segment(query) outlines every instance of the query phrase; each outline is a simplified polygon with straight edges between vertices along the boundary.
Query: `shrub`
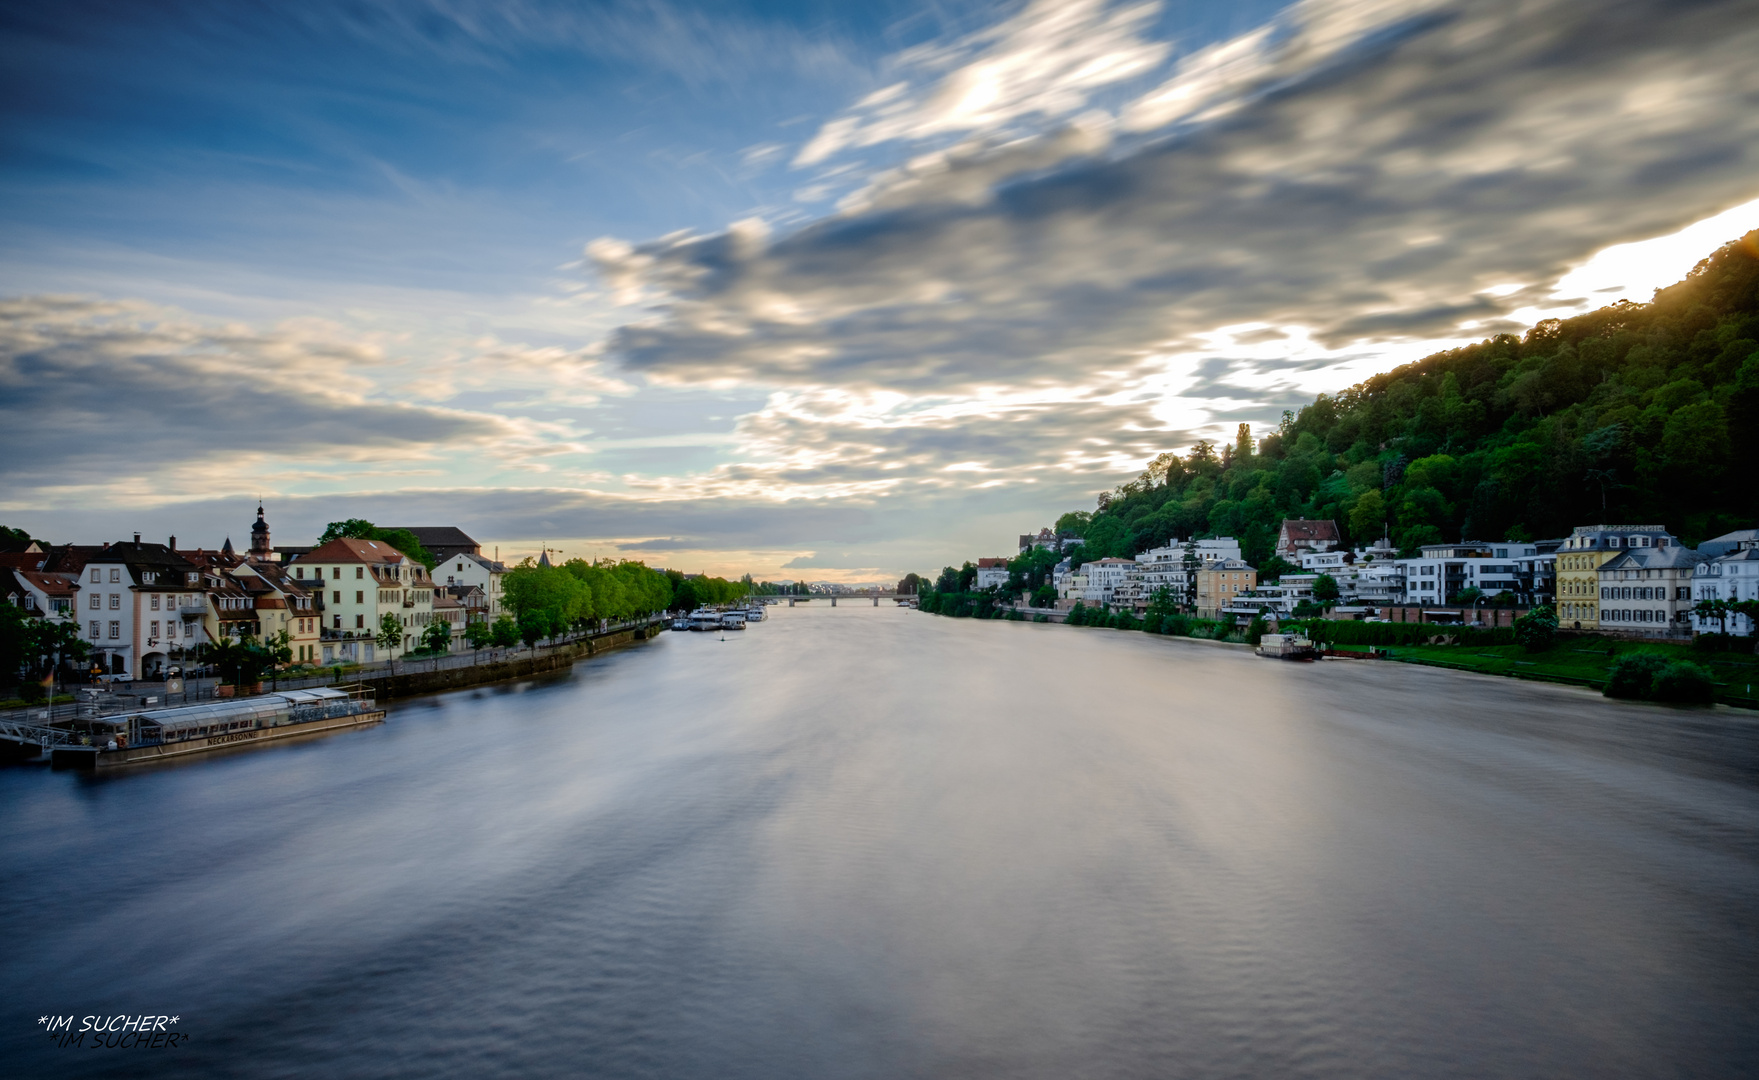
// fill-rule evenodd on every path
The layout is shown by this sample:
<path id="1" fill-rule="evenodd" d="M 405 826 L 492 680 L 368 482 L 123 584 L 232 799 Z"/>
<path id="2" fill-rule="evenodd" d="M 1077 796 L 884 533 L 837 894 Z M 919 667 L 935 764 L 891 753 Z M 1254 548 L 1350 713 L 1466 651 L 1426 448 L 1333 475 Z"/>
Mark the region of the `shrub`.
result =
<path id="1" fill-rule="evenodd" d="M 1191 621 L 1189 617 L 1181 613 L 1176 613 L 1165 617 L 1162 626 L 1162 633 L 1171 636 L 1191 636 Z"/>
<path id="2" fill-rule="evenodd" d="M 1034 616 L 1032 620 L 1035 623 L 1049 623 L 1049 615 L 1041 613 Z"/>
<path id="3" fill-rule="evenodd" d="M 1701 633 L 1693 637 L 1692 646 L 1695 650 L 1713 653 L 1746 653 L 1753 652 L 1755 647 L 1755 638 L 1723 633 Z"/>
<path id="4" fill-rule="evenodd" d="M 1708 704 L 1713 701 L 1714 685 L 1708 672 L 1697 664 L 1683 660 L 1670 663 L 1653 677 L 1652 694 L 1655 700 L 1675 703 Z"/>
<path id="5" fill-rule="evenodd" d="M 1142 628 L 1145 632 L 1158 635 L 1164 633 L 1165 616 L 1159 614 L 1151 613 L 1145 617 Z"/>
<path id="6" fill-rule="evenodd" d="M 1558 628 L 1558 624 L 1554 609 L 1548 605 L 1536 608 L 1516 620 L 1513 627 L 1515 642 L 1529 652 L 1539 652 L 1547 650 L 1552 646 Z"/>
<path id="7" fill-rule="evenodd" d="M 18 692 L 19 698 L 27 704 L 35 704 L 41 702 L 46 695 L 45 689 L 41 683 L 27 680 L 19 685 Z"/>
<path id="8" fill-rule="evenodd" d="M 1066 625 L 1079 626 L 1085 623 L 1087 615 L 1087 611 L 1083 602 L 1078 600 L 1073 606 L 1066 617 Z"/>
<path id="9" fill-rule="evenodd" d="M 1610 670 L 1609 677 L 1604 689 L 1605 696 L 1617 698 L 1644 699 L 1651 695 L 1656 677 L 1667 665 L 1666 659 L 1661 655 L 1645 652 L 1632 652 L 1618 657 Z"/>
<path id="10" fill-rule="evenodd" d="M 1261 643 L 1262 638 L 1269 628 L 1262 616 L 1255 616 L 1249 624 L 1245 632 L 1245 642 L 1255 646 Z"/>

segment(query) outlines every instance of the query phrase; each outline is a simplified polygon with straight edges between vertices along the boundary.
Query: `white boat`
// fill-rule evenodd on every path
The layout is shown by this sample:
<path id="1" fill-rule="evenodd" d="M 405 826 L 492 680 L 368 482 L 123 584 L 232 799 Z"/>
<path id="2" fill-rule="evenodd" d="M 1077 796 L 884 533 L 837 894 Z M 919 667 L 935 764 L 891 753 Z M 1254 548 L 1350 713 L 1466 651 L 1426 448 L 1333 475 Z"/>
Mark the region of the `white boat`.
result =
<path id="1" fill-rule="evenodd" d="M 763 605 L 759 604 L 754 604 L 745 611 L 748 622 L 760 622 L 768 617 Z"/>
<path id="2" fill-rule="evenodd" d="M 746 628 L 747 617 L 745 610 L 735 609 L 720 613 L 721 628 L 728 630 L 742 630 Z"/>
<path id="3" fill-rule="evenodd" d="M 681 614 L 672 620 L 669 628 L 674 631 L 687 631 L 691 629 L 691 622 L 689 616 Z"/>
<path id="4" fill-rule="evenodd" d="M 721 618 L 719 612 L 709 608 L 700 608 L 690 614 L 689 621 L 689 628 L 693 631 L 712 631 L 721 629 Z"/>

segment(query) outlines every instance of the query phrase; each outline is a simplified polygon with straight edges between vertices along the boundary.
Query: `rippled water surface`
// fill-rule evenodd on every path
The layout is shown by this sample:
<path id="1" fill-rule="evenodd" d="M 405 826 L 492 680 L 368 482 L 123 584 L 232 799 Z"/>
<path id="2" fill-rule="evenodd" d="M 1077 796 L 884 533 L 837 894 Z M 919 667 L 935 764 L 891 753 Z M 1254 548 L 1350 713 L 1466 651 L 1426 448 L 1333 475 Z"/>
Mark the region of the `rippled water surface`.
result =
<path id="1" fill-rule="evenodd" d="M 677 634 L 578 665 L 569 676 L 398 704 L 383 727 L 99 781 L 32 767 L 0 770 L 5 1072 L 11 1075 L 430 1077 L 1078 1077 L 1735 1076 L 1759 1074 L 1759 727 L 1751 714 L 1610 703 L 1583 691 L 1387 664 L 1265 662 L 1236 649 L 1107 631 L 966 621 L 818 601 L 733 635 Z M 39 1031 L 40 1014 L 176 1013 L 191 1042 L 174 1052 L 55 1048 Z"/>

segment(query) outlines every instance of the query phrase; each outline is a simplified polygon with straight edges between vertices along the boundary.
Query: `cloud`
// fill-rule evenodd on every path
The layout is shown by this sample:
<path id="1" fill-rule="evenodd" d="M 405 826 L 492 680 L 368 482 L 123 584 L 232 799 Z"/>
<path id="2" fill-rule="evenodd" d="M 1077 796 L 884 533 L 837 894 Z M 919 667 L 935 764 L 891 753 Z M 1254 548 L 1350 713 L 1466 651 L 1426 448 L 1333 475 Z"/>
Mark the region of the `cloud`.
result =
<path id="1" fill-rule="evenodd" d="M 699 549 L 703 541 L 684 538 L 665 537 L 635 542 L 619 543 L 615 545 L 620 552 L 635 552 L 650 551 L 667 552 Z"/>
<path id="2" fill-rule="evenodd" d="M 1485 291 L 1502 282 L 1553 282 L 1602 246 L 1667 231 L 1751 198 L 1759 186 L 1759 21 L 1741 4 L 1536 0 L 1522 5 L 1308 0 L 1273 26 L 1185 59 L 1168 81 L 1124 110 L 1126 129 L 1170 124 L 1102 155 L 1039 153 L 1057 135 L 951 153 L 913 187 L 903 171 L 849 210 L 775 238 L 753 229 L 592 248 L 599 273 L 652 311 L 614 333 L 611 350 L 629 368 L 659 379 L 973 396 L 985 388 L 1096 387 L 1158 367 L 1220 325 L 1301 326 L 1324 348 L 1464 336 L 1461 324 L 1490 327 L 1526 300 Z M 839 140 L 870 138 L 869 116 L 908 102 L 897 131 L 921 134 L 962 113 L 900 90 L 858 109 Z M 1052 110 L 1016 86 L 995 115 Z M 1015 38 L 1012 22 L 991 34 L 998 48 Z"/>
<path id="3" fill-rule="evenodd" d="M 373 399 L 366 373 L 387 363 L 379 348 L 342 339 L 318 324 L 290 322 L 271 332 L 201 323 L 178 311 L 144 304 L 35 296 L 0 302 L 0 395 L 6 399 L 7 424 L 0 425 L 0 459 L 6 462 L 5 498 L 13 503 L 32 492 L 129 491 L 159 496 L 209 484 L 217 467 L 241 478 L 250 466 L 409 459 L 428 458 L 442 448 L 461 448 L 521 437 L 514 425 L 501 417 Z"/>
<path id="4" fill-rule="evenodd" d="M 1086 107 L 1094 91 L 1141 76 L 1159 66 L 1170 50 L 1168 43 L 1149 41 L 1140 36 L 1159 10 L 1159 3 L 1135 3 L 1113 6 L 1105 0 L 1035 0 L 1013 18 L 952 43 L 921 45 L 898 56 L 893 63 L 906 77 L 866 96 L 850 113 L 826 123 L 796 156 L 795 165 L 812 165 L 844 150 L 899 140 L 919 140 L 945 134 L 997 131 L 1026 116 L 1053 118 L 1072 115 Z"/>

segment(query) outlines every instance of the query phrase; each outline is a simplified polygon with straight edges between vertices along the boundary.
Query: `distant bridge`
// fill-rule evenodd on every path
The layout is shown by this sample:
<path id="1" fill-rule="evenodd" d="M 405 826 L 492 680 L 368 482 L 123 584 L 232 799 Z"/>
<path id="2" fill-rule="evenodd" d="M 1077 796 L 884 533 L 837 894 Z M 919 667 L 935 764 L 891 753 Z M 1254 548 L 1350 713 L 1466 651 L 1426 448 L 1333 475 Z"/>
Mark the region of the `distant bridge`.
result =
<path id="1" fill-rule="evenodd" d="M 871 598 L 874 606 L 878 606 L 882 600 L 915 599 L 915 594 L 899 594 L 894 591 L 885 593 L 833 594 L 827 597 L 822 594 L 814 596 L 790 596 L 786 598 L 790 607 L 801 603 L 829 598 L 830 606 L 837 606 L 838 599 L 852 602 Z"/>

